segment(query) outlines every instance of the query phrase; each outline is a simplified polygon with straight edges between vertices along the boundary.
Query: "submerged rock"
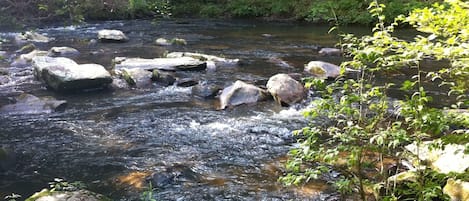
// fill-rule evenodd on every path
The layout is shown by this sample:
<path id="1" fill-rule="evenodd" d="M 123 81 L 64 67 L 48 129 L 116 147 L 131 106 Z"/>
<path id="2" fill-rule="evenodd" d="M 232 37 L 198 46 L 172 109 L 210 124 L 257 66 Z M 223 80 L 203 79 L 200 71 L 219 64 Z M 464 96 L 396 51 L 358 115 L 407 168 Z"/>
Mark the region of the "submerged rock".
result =
<path id="1" fill-rule="evenodd" d="M 197 59 L 201 61 L 209 61 L 214 62 L 215 66 L 235 66 L 239 64 L 239 59 L 229 59 L 211 55 L 197 53 L 185 52 L 173 52 L 171 53 L 170 53 L 165 57 L 170 58 L 174 58 L 193 57 L 191 58 Z"/>
<path id="2" fill-rule="evenodd" d="M 243 104 L 254 103 L 261 101 L 266 100 L 268 96 L 266 91 L 258 87 L 238 80 L 233 84 L 223 90 L 219 98 L 220 102 L 220 109 L 224 109 L 230 106 L 235 106 Z"/>
<path id="3" fill-rule="evenodd" d="M 267 60 L 268 62 L 276 65 L 277 66 L 284 68 L 292 68 L 292 66 L 282 59 L 277 57 L 269 57 Z"/>
<path id="4" fill-rule="evenodd" d="M 316 77 L 325 79 L 328 78 L 335 78 L 339 76 L 340 74 L 340 67 L 334 64 L 328 63 L 329 62 L 317 61 L 312 61 L 305 65 L 304 71 Z"/>
<path id="5" fill-rule="evenodd" d="M 448 173 L 452 172 L 461 173 L 465 172 L 469 167 L 469 154 L 464 154 L 465 146 L 463 145 L 451 144 L 445 145 L 445 149 L 439 149 L 431 148 L 431 145 L 435 143 L 441 143 L 437 141 L 428 141 L 422 143 L 422 145 L 418 146 L 414 143 L 406 146 L 405 148 L 414 155 L 418 155 L 418 159 L 425 161 L 427 161 L 433 170 L 443 173 Z M 416 157 L 411 159 L 415 165 L 419 164 Z"/>
<path id="6" fill-rule="evenodd" d="M 192 89 L 192 94 L 195 96 L 203 98 L 211 98 L 215 97 L 222 88 L 222 87 L 219 86 L 215 84 L 199 83 L 201 84 L 195 85 Z"/>
<path id="7" fill-rule="evenodd" d="M 469 199 L 469 182 L 460 180 L 456 180 L 451 178 L 447 180 L 447 183 L 443 189 L 443 192 L 451 197 L 451 201 L 468 201 Z"/>
<path id="8" fill-rule="evenodd" d="M 325 56 L 341 56 L 342 52 L 340 49 L 336 48 L 321 48 L 319 52 L 320 55 Z"/>
<path id="9" fill-rule="evenodd" d="M 127 82 L 130 86 L 134 86 L 138 88 L 148 88 L 152 86 L 152 81 L 151 83 L 152 77 L 152 72 L 151 72 L 147 70 L 137 68 L 135 69 L 122 69 L 122 76 Z"/>
<path id="10" fill-rule="evenodd" d="M 83 64 L 79 65 L 72 60 L 62 57 L 56 57 L 56 58 L 44 56 L 42 57 L 34 57 L 33 62 L 34 70 L 35 74 L 39 80 L 43 80 L 48 86 L 57 91 L 79 90 L 84 89 L 101 88 L 109 85 L 112 81 L 111 75 L 103 66 L 96 64 Z"/>
<path id="11" fill-rule="evenodd" d="M 67 102 L 62 100 L 57 100 L 51 97 L 41 98 L 28 94 L 23 94 L 15 98 L 15 103 L 13 104 L 6 105 L 0 108 L 0 112 L 20 114 L 31 114 L 46 113 L 50 113 L 56 111 L 64 111 Z"/>
<path id="12" fill-rule="evenodd" d="M 267 88 L 268 92 L 272 95 L 276 102 L 282 105 L 290 105 L 298 102 L 304 99 L 305 95 L 305 88 L 302 84 L 286 74 L 278 74 L 271 77 L 267 83 Z"/>
<path id="13" fill-rule="evenodd" d="M 114 69 L 119 70 L 125 68 L 129 69 L 138 68 L 146 70 L 156 70 L 154 69 L 163 70 L 173 71 L 184 70 L 205 70 L 207 65 L 206 62 L 201 61 L 190 57 L 172 58 L 157 58 L 153 59 L 133 58 L 118 57 L 114 59 L 115 66 L 114 64 Z"/>
<path id="14" fill-rule="evenodd" d="M 28 201 L 86 201 L 110 201 L 112 200 L 100 194 L 95 193 L 87 190 L 65 191 L 54 191 L 46 189 L 43 189 L 43 190 L 34 194 L 30 197 L 25 200 Z"/>
<path id="15" fill-rule="evenodd" d="M 198 84 L 198 81 L 193 78 L 181 78 L 176 80 L 176 85 L 182 87 L 189 87 L 194 86 Z"/>
<path id="16" fill-rule="evenodd" d="M 122 31 L 118 30 L 108 30 L 104 29 L 106 30 L 100 30 L 98 33 L 98 40 L 100 40 L 102 42 L 126 42 L 129 40 L 128 38 Z"/>
<path id="17" fill-rule="evenodd" d="M 79 55 L 80 53 L 79 51 L 73 48 L 69 47 L 52 47 L 48 52 L 47 56 L 56 57 L 73 57 Z"/>
<path id="18" fill-rule="evenodd" d="M 15 42 L 18 44 L 24 44 L 29 42 L 40 43 L 47 43 L 53 40 L 53 39 L 35 32 L 28 31 L 26 32 L 25 32 L 16 36 L 15 38 Z"/>

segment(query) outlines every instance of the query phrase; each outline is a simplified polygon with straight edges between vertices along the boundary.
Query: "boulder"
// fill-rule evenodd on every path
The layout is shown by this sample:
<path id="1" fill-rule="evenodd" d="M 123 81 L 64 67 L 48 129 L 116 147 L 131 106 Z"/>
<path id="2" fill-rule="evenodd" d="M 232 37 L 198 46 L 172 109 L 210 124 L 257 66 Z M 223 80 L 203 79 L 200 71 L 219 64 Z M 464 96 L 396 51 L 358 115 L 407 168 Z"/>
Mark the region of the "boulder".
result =
<path id="1" fill-rule="evenodd" d="M 79 51 L 73 48 L 69 47 L 52 47 L 48 52 L 47 56 L 54 57 L 73 57 L 79 55 L 80 53 Z"/>
<path id="2" fill-rule="evenodd" d="M 65 191 L 60 191 L 44 189 L 43 190 L 34 194 L 30 197 L 25 200 L 28 201 L 80 201 L 84 200 L 89 201 L 110 201 L 112 200 L 100 194 L 85 190 Z"/>
<path id="3" fill-rule="evenodd" d="M 64 111 L 67 102 L 62 100 L 57 100 L 51 97 L 39 98 L 35 96 L 28 94 L 23 94 L 15 98 L 15 103 L 13 104 L 5 105 L 0 108 L 0 112 L 4 113 L 15 114 L 29 114 L 50 113 L 56 111 Z"/>
<path id="4" fill-rule="evenodd" d="M 325 79 L 328 78 L 334 78 L 339 77 L 341 68 L 337 65 L 326 62 L 320 61 L 312 61 L 305 65 L 304 71 L 316 77 Z"/>
<path id="5" fill-rule="evenodd" d="M 164 86 L 168 86 L 172 85 L 176 82 L 176 78 L 172 73 L 160 71 L 155 69 L 152 74 L 152 80 L 155 81 L 160 84 Z"/>
<path id="6" fill-rule="evenodd" d="M 406 146 L 405 149 L 412 153 L 416 157 L 418 153 L 418 159 L 412 156 L 411 161 L 416 165 L 420 164 L 416 161 L 419 159 L 428 162 L 431 168 L 438 172 L 446 174 L 452 172 L 460 173 L 464 173 L 469 167 L 469 154 L 464 154 L 465 145 L 450 144 L 445 145 L 444 149 L 439 149 L 431 148 L 431 145 L 435 143 L 439 144 L 439 141 L 427 141 L 418 146 L 414 143 Z"/>
<path id="7" fill-rule="evenodd" d="M 319 54 L 323 56 L 341 56 L 342 52 L 340 49 L 336 48 L 322 48 L 319 50 Z"/>
<path id="8" fill-rule="evenodd" d="M 170 41 L 164 38 L 159 38 L 155 40 L 156 45 L 163 46 L 168 46 L 172 45 Z"/>
<path id="9" fill-rule="evenodd" d="M 266 100 L 268 96 L 266 91 L 256 86 L 238 80 L 233 84 L 223 90 L 219 98 L 220 102 L 220 109 L 224 109 L 230 106 L 235 106 L 243 104 L 255 103 L 261 101 Z"/>
<path id="10" fill-rule="evenodd" d="M 469 182 L 460 180 L 456 180 L 451 178 L 447 180 L 447 183 L 443 189 L 443 192 L 451 197 L 451 201 L 468 201 L 469 199 Z"/>
<path id="11" fill-rule="evenodd" d="M 302 84 L 286 74 L 278 74 L 271 77 L 268 81 L 266 86 L 269 93 L 272 95 L 276 102 L 282 105 L 291 105 L 300 101 L 305 98 L 305 88 Z"/>
<path id="12" fill-rule="evenodd" d="M 51 88 L 57 91 L 80 90 L 84 89 L 101 88 L 109 85 L 112 81 L 110 73 L 102 66 L 98 64 L 82 64 L 80 65 L 69 59 L 61 57 L 35 57 L 33 60 L 34 71 L 38 78 L 38 79 L 42 80 Z"/>
<path id="13" fill-rule="evenodd" d="M 170 40 L 168 40 L 164 38 L 159 38 L 155 40 L 156 45 L 163 46 L 180 45 L 187 45 L 187 41 L 184 39 L 178 38 L 174 38 Z"/>
<path id="14" fill-rule="evenodd" d="M 146 70 L 156 70 L 154 69 L 171 71 L 186 70 L 205 70 L 207 65 L 206 62 L 201 61 L 190 57 L 172 58 L 157 58 L 153 59 L 133 58 L 118 57 L 114 59 L 115 66 L 114 64 L 115 70 L 119 70 L 125 68 L 129 69 L 138 68 Z"/>
<path id="15" fill-rule="evenodd" d="M 47 53 L 46 51 L 34 50 L 30 52 L 29 53 L 20 55 L 20 56 L 13 61 L 10 65 L 14 67 L 24 67 L 30 65 L 34 57 L 39 56 L 43 56 L 47 55 Z"/>
<path id="16" fill-rule="evenodd" d="M 128 38 L 122 31 L 118 30 L 108 30 L 104 29 L 106 30 L 100 30 L 98 33 L 98 40 L 102 42 L 126 42 L 129 40 Z"/>
<path id="17" fill-rule="evenodd" d="M 175 58 L 190 57 L 203 61 L 211 61 L 215 63 L 215 66 L 235 66 L 239 64 L 239 59 L 229 59 L 211 55 L 197 53 L 185 52 L 173 52 L 171 53 L 170 53 L 165 57 L 170 58 Z"/>
<path id="18" fill-rule="evenodd" d="M 211 98 L 215 97 L 222 88 L 222 87 L 219 86 L 215 84 L 208 84 L 204 82 L 194 86 L 192 89 L 192 94 L 195 96 L 202 98 Z"/>
<path id="19" fill-rule="evenodd" d="M 134 69 L 122 69 L 121 73 L 123 78 L 125 79 L 130 86 L 133 86 L 139 88 L 148 88 L 152 86 L 152 81 L 151 83 L 152 77 L 152 72 L 142 69 L 136 68 Z"/>
<path id="20" fill-rule="evenodd" d="M 16 36 L 15 37 L 15 42 L 18 44 L 24 44 L 29 42 L 38 43 L 47 43 L 53 40 L 53 39 L 35 32 L 28 31 L 26 32 L 25 32 Z"/>

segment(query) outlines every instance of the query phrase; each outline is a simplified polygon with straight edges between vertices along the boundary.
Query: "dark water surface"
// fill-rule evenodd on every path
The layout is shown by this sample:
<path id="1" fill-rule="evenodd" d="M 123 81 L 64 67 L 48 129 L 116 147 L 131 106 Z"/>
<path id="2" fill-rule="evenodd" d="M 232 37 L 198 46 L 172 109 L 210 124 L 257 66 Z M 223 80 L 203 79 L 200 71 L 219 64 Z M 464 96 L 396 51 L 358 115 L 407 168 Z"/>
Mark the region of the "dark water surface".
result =
<path id="1" fill-rule="evenodd" d="M 9 152 L 8 160 L 0 160 L 0 187 L 0 198 L 13 192 L 27 196 L 48 186 L 48 182 L 56 178 L 62 178 L 68 181 L 82 181 L 93 191 L 106 195 L 116 200 L 137 200 L 150 179 L 156 188 L 154 195 L 157 200 L 335 200 L 335 194 L 319 184 L 297 188 L 287 188 L 277 183 L 284 157 L 295 141 L 290 132 L 308 124 L 300 114 L 306 103 L 282 109 L 271 101 L 252 105 L 245 105 L 223 111 L 215 110 L 215 100 L 203 100 L 192 96 L 190 88 L 172 87 L 157 87 L 147 90 L 112 90 L 66 94 L 58 94 L 48 90 L 40 83 L 33 79 L 31 67 L 17 68 L 9 67 L 8 62 L 2 62 L 0 67 L 8 67 L 12 80 L 1 87 L 0 97 L 25 92 L 41 97 L 50 96 L 69 102 L 65 112 L 45 114 L 0 114 L 0 146 Z M 82 54 L 75 60 L 79 63 L 99 63 L 110 69 L 112 58 L 120 56 L 150 58 L 161 57 L 167 51 L 190 51 L 242 59 L 243 66 L 220 68 L 215 72 L 197 72 L 184 75 L 203 81 L 220 83 L 226 86 L 237 80 L 253 82 L 265 80 L 277 73 L 287 73 L 302 72 L 304 64 L 312 60 L 322 60 L 340 64 L 340 57 L 322 57 L 317 54 L 319 46 L 333 46 L 337 39 L 327 33 L 327 26 L 235 21 L 173 20 L 156 22 L 146 21 L 133 21 L 92 23 L 81 26 L 46 28 L 36 30 L 57 40 L 37 46 L 45 51 L 54 46 L 67 46 L 77 48 Z M 129 43 L 88 45 L 89 40 L 96 38 L 96 32 L 103 28 L 123 30 L 130 39 Z M 158 47 L 152 42 L 159 37 L 187 39 L 188 46 Z M 293 68 L 284 68 L 269 62 L 268 57 L 278 57 L 291 64 Z M 21 47 L 6 42 L 2 48 L 10 53 Z M 3 37 L 11 37 L 14 33 L 2 32 Z M 365 32 L 366 29 L 358 28 L 354 32 Z M 261 35 L 270 33 L 273 37 L 266 37 Z"/>

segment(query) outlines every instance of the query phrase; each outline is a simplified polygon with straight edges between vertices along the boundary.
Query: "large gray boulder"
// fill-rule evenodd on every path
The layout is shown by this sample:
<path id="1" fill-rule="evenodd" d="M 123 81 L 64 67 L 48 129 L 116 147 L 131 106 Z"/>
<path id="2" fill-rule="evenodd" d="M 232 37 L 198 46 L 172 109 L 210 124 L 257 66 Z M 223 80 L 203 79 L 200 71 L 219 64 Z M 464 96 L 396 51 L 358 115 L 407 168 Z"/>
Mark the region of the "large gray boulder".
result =
<path id="1" fill-rule="evenodd" d="M 38 79 L 42 80 L 51 88 L 57 91 L 79 90 L 83 89 L 102 88 L 112 83 L 112 79 L 110 73 L 102 66 L 98 64 L 83 64 L 79 65 L 72 60 L 66 58 L 60 57 L 55 58 L 51 57 L 34 57 L 33 62 L 34 72 Z"/>
<path id="2" fill-rule="evenodd" d="M 48 52 L 47 56 L 56 57 L 74 57 L 79 55 L 80 53 L 78 50 L 70 47 L 52 47 Z"/>
<path id="3" fill-rule="evenodd" d="M 278 103 L 282 105 L 291 105 L 300 101 L 304 99 L 305 95 L 305 88 L 302 84 L 286 74 L 278 74 L 271 77 L 268 81 L 266 86 L 268 91 L 273 97 L 276 101 Z"/>
<path id="4" fill-rule="evenodd" d="M 53 40 L 53 39 L 43 35 L 35 32 L 28 31 L 15 36 L 15 42 L 18 44 L 23 44 L 31 42 L 36 43 L 47 43 Z"/>
<path id="5" fill-rule="evenodd" d="M 238 80 L 230 86 L 224 89 L 219 97 L 220 103 L 220 109 L 224 109 L 231 106 L 235 106 L 243 104 L 255 103 L 261 101 L 266 100 L 268 96 L 266 91 L 256 86 Z"/>
<path id="6" fill-rule="evenodd" d="M 132 69 L 122 69 L 121 74 L 124 79 L 131 86 L 133 86 L 139 88 L 148 88 L 152 86 L 152 72 L 151 72 L 147 70 L 136 68 Z"/>
<path id="7" fill-rule="evenodd" d="M 65 109 L 67 102 L 62 100 L 57 100 L 51 97 L 39 98 L 33 95 L 27 94 L 23 94 L 15 98 L 16 103 L 7 105 L 0 107 L 0 113 L 17 114 L 29 114 L 50 113 L 56 111 L 61 111 Z"/>
<path id="8" fill-rule="evenodd" d="M 110 30 L 104 29 L 106 30 L 100 30 L 98 33 L 98 40 L 100 40 L 102 42 L 126 42 L 129 40 L 128 38 L 122 31 L 118 30 Z"/>
<path id="9" fill-rule="evenodd" d="M 304 71 L 316 77 L 325 79 L 328 78 L 335 78 L 339 76 L 341 68 L 338 66 L 334 64 L 326 62 L 320 61 L 312 61 L 305 65 Z"/>
<path id="10" fill-rule="evenodd" d="M 238 65 L 240 60 L 238 59 L 229 59 L 212 55 L 203 54 L 199 53 L 185 52 L 173 52 L 166 55 L 167 58 L 173 58 L 190 57 L 203 61 L 210 61 L 215 63 L 215 66 L 234 66 Z"/>
<path id="11" fill-rule="evenodd" d="M 25 200 L 28 201 L 110 201 L 112 200 L 100 194 L 95 193 L 87 190 L 63 191 L 57 191 L 53 190 L 43 189 L 43 190 L 34 194 L 30 197 Z"/>
<path id="12" fill-rule="evenodd" d="M 156 70 L 154 69 L 161 70 L 173 71 L 186 70 L 205 70 L 207 66 L 206 62 L 195 59 L 190 57 L 172 58 L 157 58 L 153 59 L 133 58 L 118 57 L 114 59 L 114 64 L 115 62 L 114 68 L 117 70 L 124 69 L 122 68 L 131 69 L 138 68 L 146 70 Z"/>

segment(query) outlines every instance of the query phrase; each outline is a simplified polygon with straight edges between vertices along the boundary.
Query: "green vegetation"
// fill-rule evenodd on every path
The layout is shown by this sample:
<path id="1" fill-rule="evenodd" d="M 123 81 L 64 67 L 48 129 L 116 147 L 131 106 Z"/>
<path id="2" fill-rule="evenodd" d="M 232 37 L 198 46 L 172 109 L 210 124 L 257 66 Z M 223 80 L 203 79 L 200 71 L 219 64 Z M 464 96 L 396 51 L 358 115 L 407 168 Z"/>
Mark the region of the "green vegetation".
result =
<path id="1" fill-rule="evenodd" d="M 172 0 L 85 0 L 81 1 L 75 0 L 6 0 L 0 2 L 0 25 L 34 24 L 40 21 L 66 21 L 70 23 L 79 23 L 85 20 L 98 20 L 144 18 L 168 17 L 172 15 L 181 16 L 211 17 L 216 18 L 225 17 L 303 20 L 318 23 L 328 22 L 335 19 L 334 12 L 341 24 L 351 23 L 366 24 L 373 22 L 373 17 L 365 10 L 371 0 L 229 0 L 196 0 L 192 1 Z M 426 6 L 438 0 L 387 0 L 383 3 L 389 6 L 384 13 L 391 20 L 399 14 L 406 14 L 413 9 Z"/>
<path id="2" fill-rule="evenodd" d="M 351 60 L 342 64 L 342 68 L 352 68 L 362 72 L 354 79 L 343 77 L 330 84 L 322 80 L 314 80 L 306 84 L 321 93 L 321 98 L 313 102 L 315 108 L 304 113 L 306 117 L 311 119 L 311 125 L 296 132 L 300 143 L 299 148 L 291 150 L 291 158 L 287 164 L 288 174 L 280 180 L 289 185 L 298 184 L 320 178 L 320 175 L 332 168 L 340 172 L 342 177 L 333 183 L 344 196 L 350 196 L 354 193 L 359 195 L 353 199 L 367 200 L 373 193 L 377 200 L 446 200 L 447 196 L 442 193 L 442 186 L 449 177 L 466 177 L 459 174 L 444 175 L 435 172 L 422 160 L 416 166 L 416 178 L 402 183 L 387 179 L 400 171 L 387 169 L 388 164 L 399 164 L 408 152 L 403 147 L 413 142 L 420 146 L 424 140 L 441 138 L 444 144 L 451 143 L 461 143 L 466 145 L 469 133 L 453 128 L 468 128 L 466 118 L 445 112 L 445 108 L 434 108 L 429 105 L 433 98 L 426 90 L 426 83 L 448 87 L 448 96 L 456 97 L 452 108 L 468 107 L 467 91 L 469 70 L 469 3 L 458 0 L 448 0 L 441 4 L 436 4 L 429 8 L 416 9 L 406 16 L 399 16 L 391 25 L 386 25 L 385 6 L 374 1 L 370 3 L 370 14 L 378 20 L 371 36 L 357 37 L 349 34 L 344 35 L 342 47 Z M 404 69 L 413 72 L 404 83 L 380 83 L 376 80 L 377 75 L 395 72 Z M 422 33 L 409 42 L 393 36 L 395 27 L 406 23 Z M 409 95 L 402 101 L 392 101 L 387 95 L 387 89 L 398 86 Z M 429 59 L 448 62 L 448 66 L 432 70 L 421 66 L 422 61 Z M 441 144 L 435 144 L 434 148 L 441 148 Z"/>

